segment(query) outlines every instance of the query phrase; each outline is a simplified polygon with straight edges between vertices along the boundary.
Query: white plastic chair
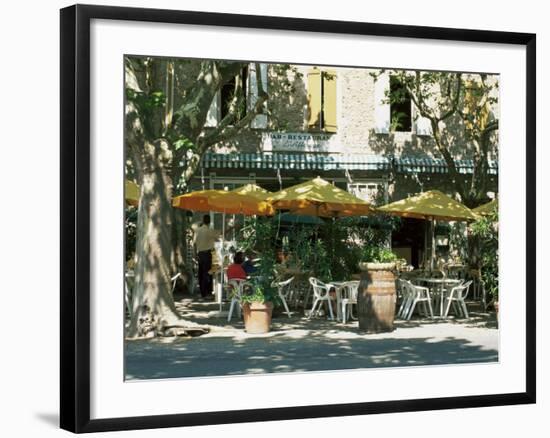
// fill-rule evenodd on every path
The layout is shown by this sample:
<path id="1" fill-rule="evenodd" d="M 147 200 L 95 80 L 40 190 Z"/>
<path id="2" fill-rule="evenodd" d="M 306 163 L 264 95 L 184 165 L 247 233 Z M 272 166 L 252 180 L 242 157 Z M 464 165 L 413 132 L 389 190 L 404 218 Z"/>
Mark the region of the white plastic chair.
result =
<path id="1" fill-rule="evenodd" d="M 405 287 L 407 291 L 408 296 L 404 311 L 404 319 L 410 320 L 415 309 L 417 304 L 420 303 L 422 308 L 426 316 L 433 318 L 432 300 L 429 289 L 425 287 L 414 285 L 409 281 L 405 281 Z"/>
<path id="2" fill-rule="evenodd" d="M 469 277 L 472 281 L 472 289 L 473 299 L 476 300 L 481 297 L 481 281 L 482 279 L 480 270 L 474 269 L 470 269 L 469 276 Z"/>
<path id="3" fill-rule="evenodd" d="M 399 309 L 397 313 L 397 317 L 405 319 L 406 315 L 406 310 L 408 310 L 412 296 L 411 289 L 407 287 L 407 280 L 401 279 L 397 279 L 397 290 L 398 298 L 400 298 L 400 305 Z"/>
<path id="4" fill-rule="evenodd" d="M 236 306 L 239 317 L 240 317 L 241 307 L 241 299 L 243 291 L 245 284 L 249 284 L 243 279 L 230 279 L 227 284 L 232 288 L 232 294 L 230 306 L 228 316 L 228 322 L 230 321 L 232 316 L 233 310 Z"/>
<path id="5" fill-rule="evenodd" d="M 345 325 L 348 313 L 351 319 L 353 319 L 352 305 L 357 304 L 359 281 L 350 281 L 346 282 L 342 290 L 341 306 L 342 314 L 342 321 Z"/>
<path id="6" fill-rule="evenodd" d="M 433 288 L 431 293 L 432 295 L 432 300 L 436 309 L 439 308 L 440 315 L 443 316 L 444 314 L 445 297 L 451 289 L 464 283 L 464 280 L 460 279 L 449 279 L 447 278 L 445 282 L 441 283 Z"/>
<path id="7" fill-rule="evenodd" d="M 443 317 L 447 317 L 452 303 L 456 316 L 463 316 L 468 319 L 469 317 L 466 304 L 465 299 L 469 292 L 469 288 L 472 282 L 472 279 L 466 283 L 453 287 L 445 298 L 446 303 L 447 303 L 445 312 Z"/>
<path id="8" fill-rule="evenodd" d="M 286 311 L 282 313 L 286 313 L 289 318 L 290 318 L 293 312 L 290 311 L 287 302 L 287 298 L 291 299 L 291 294 L 292 292 L 289 287 L 290 283 L 295 279 L 292 277 L 282 282 L 273 281 L 272 286 L 277 288 L 278 294 Z"/>
<path id="9" fill-rule="evenodd" d="M 314 313 L 318 303 L 319 305 L 319 310 L 321 307 L 323 302 L 327 302 L 328 307 L 331 320 L 334 320 L 334 317 L 330 301 L 336 299 L 329 294 L 331 286 L 330 284 L 326 284 L 319 280 L 313 277 L 309 277 L 309 281 L 312 286 L 314 298 L 312 308 L 307 318 L 310 319 Z"/>
<path id="10" fill-rule="evenodd" d="M 293 304 L 296 309 L 299 306 L 301 301 L 301 305 L 305 310 L 310 300 L 312 287 L 308 280 L 302 277 L 296 280 L 294 286 L 294 293 Z"/>
<path id="11" fill-rule="evenodd" d="M 470 277 L 472 281 L 472 292 L 474 300 L 480 300 L 484 311 L 486 311 L 487 305 L 487 298 L 485 284 L 482 277 L 480 270 L 470 270 Z"/>

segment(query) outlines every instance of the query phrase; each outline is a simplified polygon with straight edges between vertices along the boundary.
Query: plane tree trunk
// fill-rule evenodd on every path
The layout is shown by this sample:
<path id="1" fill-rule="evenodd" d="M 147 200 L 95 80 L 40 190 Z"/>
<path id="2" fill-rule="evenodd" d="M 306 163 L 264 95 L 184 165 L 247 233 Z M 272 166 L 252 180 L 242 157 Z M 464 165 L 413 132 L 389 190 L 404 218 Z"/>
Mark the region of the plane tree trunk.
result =
<path id="1" fill-rule="evenodd" d="M 148 337 L 178 334 L 199 334 L 209 331 L 183 319 L 177 310 L 171 292 L 171 282 L 172 224 L 172 209 L 171 205 L 172 183 L 165 169 L 167 163 L 171 162 L 171 153 L 165 141 L 159 140 L 148 144 L 143 148 L 146 152 L 142 156 L 142 166 L 140 178 L 142 182 L 138 212 L 135 277 L 135 287 L 132 295 L 130 324 L 128 330 L 128 337 Z"/>

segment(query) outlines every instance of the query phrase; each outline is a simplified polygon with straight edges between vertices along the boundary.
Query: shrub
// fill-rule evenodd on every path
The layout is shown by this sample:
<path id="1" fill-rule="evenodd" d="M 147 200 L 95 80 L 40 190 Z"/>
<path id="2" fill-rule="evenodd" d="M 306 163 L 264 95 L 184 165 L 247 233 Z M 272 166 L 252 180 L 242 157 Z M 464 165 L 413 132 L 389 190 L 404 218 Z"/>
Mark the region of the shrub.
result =
<path id="1" fill-rule="evenodd" d="M 246 287 L 241 297 L 241 302 L 245 303 L 260 302 L 260 303 L 271 302 L 276 306 L 281 304 L 280 298 L 277 292 L 277 289 L 271 285 L 271 282 L 266 282 L 260 278 L 254 278 L 251 282 L 253 287 Z"/>
<path id="2" fill-rule="evenodd" d="M 499 287 L 498 286 L 498 266 L 499 262 L 498 251 L 498 211 L 488 216 L 483 217 L 469 226 L 469 231 L 478 249 L 478 266 L 481 271 L 481 276 L 484 283 L 486 292 L 491 296 L 494 301 L 498 300 Z"/>
<path id="3" fill-rule="evenodd" d="M 366 245 L 363 249 L 361 261 L 365 262 L 378 263 L 383 263 L 392 262 L 397 260 L 397 256 L 388 248 L 370 245 Z"/>

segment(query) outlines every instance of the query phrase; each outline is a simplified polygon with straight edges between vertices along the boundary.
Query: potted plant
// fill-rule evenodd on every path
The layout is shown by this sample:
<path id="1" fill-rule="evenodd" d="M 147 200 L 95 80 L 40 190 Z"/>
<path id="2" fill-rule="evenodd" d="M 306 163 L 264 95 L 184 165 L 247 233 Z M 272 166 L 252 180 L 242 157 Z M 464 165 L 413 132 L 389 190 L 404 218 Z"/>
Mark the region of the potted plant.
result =
<path id="1" fill-rule="evenodd" d="M 361 260 L 359 263 L 359 267 L 361 271 L 365 271 L 369 269 L 374 270 L 388 270 L 392 271 L 395 269 L 397 257 L 390 249 L 373 245 L 366 245 L 363 249 L 361 256 Z"/>
<path id="2" fill-rule="evenodd" d="M 272 218 L 257 217 L 250 220 L 244 229 L 242 244 L 243 248 L 252 248 L 259 256 L 259 262 L 254 276 L 245 287 L 241 296 L 241 303 L 246 332 L 256 334 L 269 332 L 274 306 L 280 303 L 277 290 L 272 284 L 277 260 L 277 251 L 275 245 L 277 234 L 277 225 Z"/>
<path id="3" fill-rule="evenodd" d="M 396 301 L 395 275 L 396 261 L 397 257 L 390 249 L 372 245 L 366 245 L 363 249 L 362 257 L 359 266 L 361 274 L 358 297 L 357 309 L 360 332 L 375 333 L 393 331 Z"/>
<path id="4" fill-rule="evenodd" d="M 274 306 L 278 303 L 279 299 L 276 288 L 271 285 L 271 279 L 260 278 L 252 280 L 251 285 L 247 287 L 241 297 L 241 302 L 243 310 L 243 315 L 246 332 L 252 334 L 266 333 L 270 331 L 272 315 Z"/>

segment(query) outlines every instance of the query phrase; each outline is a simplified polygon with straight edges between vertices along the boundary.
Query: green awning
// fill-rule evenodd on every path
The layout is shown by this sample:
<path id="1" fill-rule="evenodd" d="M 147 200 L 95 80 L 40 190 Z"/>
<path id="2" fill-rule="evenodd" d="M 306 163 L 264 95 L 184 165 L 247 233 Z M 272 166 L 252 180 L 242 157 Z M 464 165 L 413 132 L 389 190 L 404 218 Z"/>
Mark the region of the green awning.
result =
<path id="1" fill-rule="evenodd" d="M 379 170 L 389 170 L 391 166 L 390 160 L 385 157 L 377 155 L 359 154 L 312 154 L 276 153 L 236 153 L 230 154 L 206 153 L 202 160 L 202 167 L 208 169 L 238 168 L 249 169 L 316 170 L 320 171 L 337 170 L 370 170 L 374 171 Z"/>
<path id="2" fill-rule="evenodd" d="M 397 173 L 413 174 L 417 173 L 448 174 L 448 167 L 444 159 L 427 157 L 402 157 L 394 158 L 371 154 L 343 154 L 265 152 L 261 153 L 208 153 L 203 156 L 201 164 L 204 169 L 266 169 L 299 170 L 330 171 L 347 170 L 390 171 L 393 167 Z M 473 174 L 474 160 L 455 160 L 457 171 L 461 174 Z M 498 161 L 490 161 L 488 173 L 492 175 L 498 175 Z"/>
<path id="3" fill-rule="evenodd" d="M 402 173 L 441 173 L 443 174 L 448 173 L 448 167 L 446 161 L 441 158 L 433 158 L 429 157 L 417 158 L 402 157 L 394 159 L 397 172 Z M 455 165 L 459 174 L 473 174 L 474 164 L 473 160 L 463 159 L 465 160 L 455 160 Z M 490 159 L 488 173 L 492 175 L 498 175 L 498 162 Z"/>

